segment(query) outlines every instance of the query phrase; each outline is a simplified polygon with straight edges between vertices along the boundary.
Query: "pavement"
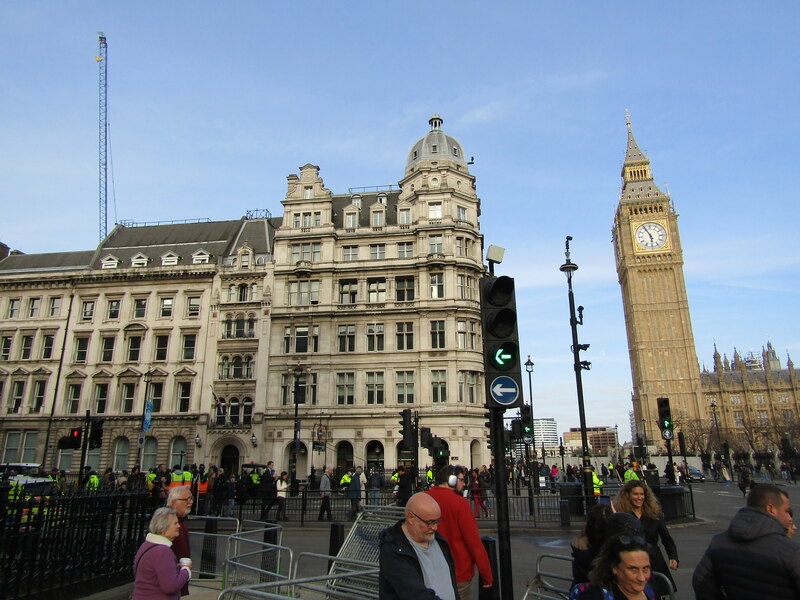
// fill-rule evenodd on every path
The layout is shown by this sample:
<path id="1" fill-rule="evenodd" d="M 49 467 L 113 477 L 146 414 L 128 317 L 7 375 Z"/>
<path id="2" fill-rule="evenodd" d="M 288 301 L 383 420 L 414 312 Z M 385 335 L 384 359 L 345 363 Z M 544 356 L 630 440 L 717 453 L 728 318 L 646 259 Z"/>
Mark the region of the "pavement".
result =
<path id="1" fill-rule="evenodd" d="M 677 545 L 680 558 L 680 568 L 673 573 L 678 589 L 677 598 L 692 598 L 691 577 L 711 538 L 726 529 L 730 520 L 739 508 L 745 504 L 743 496 L 735 485 L 728 486 L 712 481 L 693 485 L 695 507 L 698 519 L 694 522 L 669 524 L 669 530 Z M 569 544 L 580 528 L 580 523 L 564 529 L 552 523 L 534 528 L 518 526 L 511 524 L 511 551 L 514 582 L 514 598 L 523 598 L 529 580 L 534 576 L 537 560 L 543 555 L 570 556 Z M 301 527 L 285 523 L 283 543 L 296 553 L 305 552 L 327 553 L 330 535 L 330 527 L 314 523 Z M 202 585 L 202 581 L 194 581 L 190 587 L 190 600 L 215 600 L 221 590 Z M 91 600 L 128 600 L 133 584 L 87 597 Z M 482 536 L 498 537 L 494 521 L 478 520 Z M 789 494 L 794 505 L 800 505 L 800 485 L 781 485 Z M 556 571 L 563 572 L 568 564 L 558 560 Z M 299 572 L 300 576 L 315 574 L 310 572 Z M 345 530 L 349 529 L 349 523 L 345 523 Z M 477 599 L 477 588 L 473 596 Z"/>

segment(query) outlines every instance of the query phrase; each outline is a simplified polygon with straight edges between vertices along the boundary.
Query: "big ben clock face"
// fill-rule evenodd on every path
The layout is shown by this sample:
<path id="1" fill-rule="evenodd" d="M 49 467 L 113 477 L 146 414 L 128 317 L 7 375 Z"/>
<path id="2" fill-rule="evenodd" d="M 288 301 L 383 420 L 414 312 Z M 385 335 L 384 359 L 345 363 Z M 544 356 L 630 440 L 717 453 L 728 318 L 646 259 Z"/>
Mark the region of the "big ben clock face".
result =
<path id="1" fill-rule="evenodd" d="M 653 222 L 649 222 L 641 225 L 635 230 L 635 238 L 637 243 L 643 248 L 647 250 L 654 250 L 662 248 L 667 243 L 667 232 L 663 225 Z"/>

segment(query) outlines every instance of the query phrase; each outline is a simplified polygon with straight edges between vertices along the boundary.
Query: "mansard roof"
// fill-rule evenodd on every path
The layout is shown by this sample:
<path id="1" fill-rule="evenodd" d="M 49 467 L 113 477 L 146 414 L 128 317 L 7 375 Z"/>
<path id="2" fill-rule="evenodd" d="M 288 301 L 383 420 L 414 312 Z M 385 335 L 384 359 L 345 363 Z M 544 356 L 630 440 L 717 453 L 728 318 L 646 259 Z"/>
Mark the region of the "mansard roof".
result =
<path id="1" fill-rule="evenodd" d="M 8 256 L 0 261 L 0 273 L 6 273 L 36 271 L 60 271 L 82 269 L 88 269 L 96 252 L 92 251 L 76 251 L 74 252 L 66 252 L 31 254 L 13 254 Z"/>

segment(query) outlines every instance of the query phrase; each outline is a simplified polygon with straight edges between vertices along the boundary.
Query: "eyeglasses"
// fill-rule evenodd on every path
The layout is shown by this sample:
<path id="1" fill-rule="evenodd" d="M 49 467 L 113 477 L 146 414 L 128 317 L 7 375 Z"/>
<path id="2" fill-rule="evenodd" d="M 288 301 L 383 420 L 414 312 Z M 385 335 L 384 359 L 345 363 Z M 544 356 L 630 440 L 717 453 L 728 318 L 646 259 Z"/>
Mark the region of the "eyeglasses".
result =
<path id="1" fill-rule="evenodd" d="M 429 527 L 434 527 L 440 524 L 441 519 L 435 519 L 427 520 L 422 518 L 418 515 L 412 511 L 410 511 L 413 516 L 420 521 Z"/>
<path id="2" fill-rule="evenodd" d="M 465 479 L 464 477 L 458 477 L 458 481 L 462 482 L 466 480 Z"/>
<path id="3" fill-rule="evenodd" d="M 175 501 L 181 501 L 189 503 L 193 502 L 193 498 L 191 495 L 190 497 L 184 498 L 176 498 Z"/>
<path id="4" fill-rule="evenodd" d="M 629 536 L 623 535 L 618 537 L 619 541 L 624 545 L 628 545 L 634 543 L 644 545 L 646 540 L 641 536 Z"/>

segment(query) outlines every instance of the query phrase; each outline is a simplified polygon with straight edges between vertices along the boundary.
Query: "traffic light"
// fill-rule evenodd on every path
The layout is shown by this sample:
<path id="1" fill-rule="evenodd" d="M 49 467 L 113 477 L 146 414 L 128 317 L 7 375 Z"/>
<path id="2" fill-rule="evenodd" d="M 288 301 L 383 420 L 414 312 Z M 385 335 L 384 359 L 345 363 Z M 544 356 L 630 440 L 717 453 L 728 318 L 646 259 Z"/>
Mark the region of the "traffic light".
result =
<path id="1" fill-rule="evenodd" d="M 414 446 L 414 439 L 411 409 L 406 408 L 400 412 L 402 419 L 398 422 L 402 427 L 400 434 L 402 435 L 404 444 L 408 450 L 412 450 Z"/>
<path id="2" fill-rule="evenodd" d="M 65 448 L 74 449 L 80 449 L 82 440 L 82 428 L 76 427 L 78 428 L 71 428 L 66 442 Z"/>
<path id="3" fill-rule="evenodd" d="M 420 443 L 421 447 L 428 449 L 432 449 L 432 437 L 430 428 L 426 427 L 420 427 Z"/>
<path id="4" fill-rule="evenodd" d="M 563 457 L 564 455 L 565 457 L 565 449 L 563 445 L 560 445 L 559 448 L 559 455 Z"/>
<path id="5" fill-rule="evenodd" d="M 504 447 L 504 452 L 505 454 L 509 454 L 511 450 L 510 431 L 506 429 L 503 430 L 503 434 L 504 440 L 503 439 Z"/>
<path id="6" fill-rule="evenodd" d="M 493 410 L 487 410 L 484 414 L 486 419 L 485 426 L 488 430 L 487 439 L 487 446 L 490 452 L 492 451 L 492 428 Z"/>
<path id="7" fill-rule="evenodd" d="M 506 276 L 489 276 L 480 279 L 480 294 L 487 406 L 491 407 L 512 408 L 522 406 L 519 347 L 514 279 Z"/>
<path id="8" fill-rule="evenodd" d="M 527 405 L 523 405 L 520 410 L 520 419 L 522 423 L 522 428 L 523 434 L 532 434 L 533 429 L 532 426 L 532 419 L 531 417 L 532 413 L 531 406 Z"/>
<path id="9" fill-rule="evenodd" d="M 432 440 L 432 456 L 436 459 L 445 459 L 449 458 L 450 453 L 444 442 L 441 438 L 435 436 Z"/>
<path id="10" fill-rule="evenodd" d="M 100 448 L 102 445 L 104 419 L 96 419 L 91 422 L 89 440 L 89 449 L 93 449 Z"/>
<path id="11" fill-rule="evenodd" d="M 673 439 L 673 429 L 674 425 L 672 420 L 670 406 L 669 398 L 663 397 L 659 397 L 657 400 L 659 424 L 663 439 L 668 440 Z"/>
<path id="12" fill-rule="evenodd" d="M 511 424 L 511 438 L 517 440 L 521 439 L 523 435 L 522 428 L 522 422 L 518 419 L 514 419 Z"/>

